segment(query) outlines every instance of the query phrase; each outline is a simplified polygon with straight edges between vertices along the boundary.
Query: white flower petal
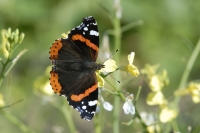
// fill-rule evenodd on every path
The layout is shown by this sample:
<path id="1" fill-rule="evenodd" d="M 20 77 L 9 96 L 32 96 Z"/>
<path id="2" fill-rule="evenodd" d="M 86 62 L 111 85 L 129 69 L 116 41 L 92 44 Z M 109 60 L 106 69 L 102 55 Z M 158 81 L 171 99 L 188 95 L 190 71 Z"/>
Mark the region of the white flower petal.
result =
<path id="1" fill-rule="evenodd" d="M 127 96 L 126 101 L 123 106 L 124 113 L 127 114 L 133 114 L 131 115 L 135 114 L 135 107 L 132 102 L 133 100 L 133 94 L 129 94 L 131 95 Z"/>
<path id="2" fill-rule="evenodd" d="M 151 124 L 155 123 L 154 117 L 151 113 L 147 113 L 147 112 L 142 111 L 141 110 L 140 115 L 142 119 L 145 123 L 147 125 L 153 125 Z"/>
<path id="3" fill-rule="evenodd" d="M 123 106 L 124 113 L 127 114 L 133 114 L 131 115 L 135 114 L 135 108 L 133 104 L 132 105 L 132 101 L 131 103 L 127 101 L 126 101 Z"/>
<path id="4" fill-rule="evenodd" d="M 135 52 L 131 52 L 128 56 L 128 60 L 130 65 L 133 64 L 134 56 L 135 56 Z"/>
<path id="5" fill-rule="evenodd" d="M 104 103 L 103 101 L 103 106 L 105 110 L 110 111 L 112 111 L 113 107 L 110 103 L 105 101 Z"/>

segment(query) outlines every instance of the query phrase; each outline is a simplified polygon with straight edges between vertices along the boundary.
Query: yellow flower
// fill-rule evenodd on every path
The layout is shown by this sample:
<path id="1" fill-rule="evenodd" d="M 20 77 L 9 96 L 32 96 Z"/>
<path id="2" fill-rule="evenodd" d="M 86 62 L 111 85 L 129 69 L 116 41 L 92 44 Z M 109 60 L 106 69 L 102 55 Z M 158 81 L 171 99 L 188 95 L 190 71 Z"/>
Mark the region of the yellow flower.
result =
<path id="1" fill-rule="evenodd" d="M 105 67 L 100 70 L 100 72 L 105 73 L 114 72 L 117 68 L 116 62 L 112 59 L 107 59 L 109 60 L 106 60 L 103 64 Z"/>
<path id="2" fill-rule="evenodd" d="M 96 72 L 96 74 L 98 82 L 98 87 L 103 87 L 105 83 L 104 79 L 99 75 L 99 72 Z"/>
<path id="3" fill-rule="evenodd" d="M 187 88 L 183 89 L 179 89 L 174 92 L 174 95 L 177 96 L 183 96 L 189 94 L 192 96 L 192 99 L 194 103 L 200 103 L 200 83 L 195 83 L 191 82 L 188 86 Z"/>
<path id="4" fill-rule="evenodd" d="M 22 43 L 23 39 L 24 39 L 25 35 L 24 33 L 19 34 L 19 30 L 17 28 L 15 31 L 11 31 L 11 28 L 8 28 L 8 30 L 1 30 L 2 40 L 2 44 L 0 46 L 0 51 L 2 51 L 5 57 L 8 58 L 8 57 L 11 53 L 17 46 L 18 45 L 21 43 Z"/>
<path id="5" fill-rule="evenodd" d="M 164 96 L 162 92 L 160 91 L 156 92 L 150 92 L 147 97 L 146 101 L 148 105 L 162 105 L 167 103 L 167 101 Z"/>
<path id="6" fill-rule="evenodd" d="M 49 77 L 49 73 L 51 69 L 51 66 L 48 66 L 46 69 L 45 74 L 37 78 L 34 84 L 34 87 L 36 91 L 39 91 L 46 95 L 52 96 L 54 93 L 54 91 L 53 91 L 49 81 L 48 79 Z"/>
<path id="7" fill-rule="evenodd" d="M 149 133 L 155 133 L 155 131 L 159 132 L 160 130 L 160 126 L 157 124 L 154 124 L 147 126 L 147 129 Z"/>
<path id="8" fill-rule="evenodd" d="M 153 66 L 153 65 L 146 64 L 145 66 L 141 71 L 141 73 L 147 75 L 148 79 L 149 79 L 156 74 L 156 72 L 159 67 L 159 65 L 158 64 Z"/>
<path id="9" fill-rule="evenodd" d="M 134 52 L 131 52 L 128 56 L 129 65 L 126 67 L 128 72 L 130 72 L 132 75 L 137 77 L 140 73 L 139 72 L 139 71 L 136 66 L 133 65 L 134 58 L 135 54 Z"/>
<path id="10" fill-rule="evenodd" d="M 195 103 L 199 103 L 200 101 L 200 84 L 198 83 L 190 83 L 187 89 L 188 89 L 190 94 L 191 94 L 193 102 Z"/>
<path id="11" fill-rule="evenodd" d="M 96 74 L 98 82 L 98 87 L 103 87 L 105 83 L 104 79 L 100 76 L 100 73 L 106 74 L 112 72 L 114 72 L 115 71 L 117 67 L 116 63 L 113 59 L 109 59 L 103 63 L 104 67 L 105 68 L 100 69 L 102 70 L 96 71 Z"/>
<path id="12" fill-rule="evenodd" d="M 54 90 L 53 92 L 52 88 L 48 80 L 42 87 L 41 90 L 43 93 L 50 96 L 54 95 Z"/>
<path id="13" fill-rule="evenodd" d="M 147 64 L 144 69 L 141 70 L 141 73 L 145 74 L 145 76 L 146 74 L 149 81 L 149 85 L 151 90 L 155 92 L 157 91 L 161 91 L 162 88 L 166 85 L 168 85 L 169 81 L 168 77 L 167 76 L 167 72 L 168 71 L 164 70 L 161 72 L 157 73 L 156 70 L 158 69 L 159 65 L 156 65 L 152 66 Z"/>
<path id="14" fill-rule="evenodd" d="M 175 110 L 171 109 L 170 109 L 167 107 L 166 107 L 162 109 L 159 116 L 160 120 L 162 123 L 166 123 L 171 121 L 175 118 L 177 117 L 177 112 Z"/>
<path id="15" fill-rule="evenodd" d="M 9 55 L 8 48 L 10 47 L 7 45 L 10 45 L 5 36 L 5 33 L 8 31 L 4 30 L 1 30 L 2 42 L 2 44 L 0 46 L 0 51 L 3 51 L 1 52 L 5 55 L 3 56 L 7 58 Z"/>
<path id="16" fill-rule="evenodd" d="M 0 92 L 0 107 L 1 107 L 5 106 L 5 102 L 3 98 L 3 96 Z"/>
<path id="17" fill-rule="evenodd" d="M 160 91 L 162 89 L 163 85 L 161 81 L 160 81 L 158 76 L 156 75 L 152 76 L 152 78 L 150 79 L 150 83 L 149 84 L 152 91 L 157 92 L 155 91 Z"/>

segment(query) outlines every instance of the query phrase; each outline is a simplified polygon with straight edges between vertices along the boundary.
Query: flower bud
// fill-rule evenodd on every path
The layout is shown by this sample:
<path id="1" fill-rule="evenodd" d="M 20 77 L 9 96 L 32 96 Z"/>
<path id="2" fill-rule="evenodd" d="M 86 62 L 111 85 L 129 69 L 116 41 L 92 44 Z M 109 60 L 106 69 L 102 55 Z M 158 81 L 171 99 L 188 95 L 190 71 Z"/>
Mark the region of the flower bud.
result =
<path id="1" fill-rule="evenodd" d="M 8 28 L 7 32 L 8 38 L 11 34 L 11 28 Z"/>
<path id="2" fill-rule="evenodd" d="M 21 44 L 25 36 L 24 32 L 23 34 L 22 32 L 19 37 L 18 44 Z"/>
<path id="3" fill-rule="evenodd" d="M 6 45 L 6 50 L 9 51 L 10 51 L 10 43 L 8 42 L 7 41 L 5 47 Z"/>
<path id="4" fill-rule="evenodd" d="M 11 39 L 9 40 L 13 40 L 15 36 L 14 32 L 12 32 L 9 37 Z"/>
<path id="5" fill-rule="evenodd" d="M 4 33 L 4 37 L 7 38 L 9 37 L 8 32 L 5 31 Z"/>
<path id="6" fill-rule="evenodd" d="M 15 35 L 14 39 L 14 43 L 17 44 L 19 39 L 18 35 Z"/>
<path id="7" fill-rule="evenodd" d="M 17 37 L 19 34 L 19 30 L 17 28 L 14 32 Z"/>

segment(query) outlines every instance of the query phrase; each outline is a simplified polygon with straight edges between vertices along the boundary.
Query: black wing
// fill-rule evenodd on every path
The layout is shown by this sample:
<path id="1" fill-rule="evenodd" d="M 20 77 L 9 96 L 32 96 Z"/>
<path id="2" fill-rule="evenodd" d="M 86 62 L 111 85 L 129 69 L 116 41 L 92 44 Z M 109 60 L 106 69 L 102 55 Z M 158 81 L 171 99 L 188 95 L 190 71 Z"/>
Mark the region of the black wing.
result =
<path id="1" fill-rule="evenodd" d="M 97 104 L 98 96 L 98 89 L 96 76 L 94 71 L 87 71 L 81 68 L 81 64 L 85 62 L 95 62 L 98 54 L 99 40 L 97 24 L 93 17 L 86 17 L 80 25 L 70 31 L 67 38 L 63 38 L 55 41 L 50 49 L 50 58 L 52 61 L 53 66 L 52 68 L 50 80 L 51 85 L 55 93 L 66 96 L 70 106 L 71 105 L 80 112 L 81 117 L 87 120 L 91 120 L 95 113 Z"/>

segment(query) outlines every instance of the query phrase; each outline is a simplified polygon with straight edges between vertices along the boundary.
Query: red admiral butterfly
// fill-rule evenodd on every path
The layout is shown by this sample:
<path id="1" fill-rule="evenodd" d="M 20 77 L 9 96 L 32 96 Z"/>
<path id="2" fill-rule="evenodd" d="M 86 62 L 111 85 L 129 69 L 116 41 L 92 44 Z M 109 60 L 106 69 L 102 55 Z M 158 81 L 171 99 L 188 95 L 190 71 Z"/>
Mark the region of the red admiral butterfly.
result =
<path id="1" fill-rule="evenodd" d="M 68 37 L 55 40 L 50 49 L 50 57 L 49 57 L 52 62 L 52 69 L 50 73 L 50 83 L 55 93 L 66 96 L 68 102 L 73 108 L 77 109 L 80 114 L 81 118 L 87 120 L 91 120 L 95 113 L 97 105 L 98 99 L 98 91 L 97 78 L 95 72 L 97 70 L 99 70 L 105 66 L 95 62 L 97 58 L 98 54 L 99 46 L 99 34 L 98 30 L 97 23 L 93 17 L 90 16 L 83 19 L 82 23 L 78 26 L 72 29 L 68 35 Z"/>

